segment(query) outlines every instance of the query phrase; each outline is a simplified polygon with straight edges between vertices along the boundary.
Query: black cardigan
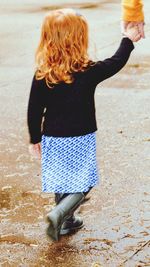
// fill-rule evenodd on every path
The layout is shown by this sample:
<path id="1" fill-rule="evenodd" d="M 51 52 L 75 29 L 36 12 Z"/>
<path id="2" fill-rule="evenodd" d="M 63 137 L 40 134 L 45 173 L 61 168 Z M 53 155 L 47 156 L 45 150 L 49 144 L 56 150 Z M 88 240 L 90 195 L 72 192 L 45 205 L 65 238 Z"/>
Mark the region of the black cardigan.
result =
<path id="1" fill-rule="evenodd" d="M 72 84 L 67 84 L 62 82 L 51 89 L 46 85 L 45 79 L 40 80 L 36 80 L 34 75 L 31 88 L 28 106 L 28 126 L 30 137 L 30 142 L 34 144 L 40 142 L 42 134 L 47 136 L 62 137 L 78 136 L 87 134 L 96 131 L 97 127 L 95 115 L 95 110 L 94 95 L 97 84 L 117 73 L 126 63 L 134 47 L 132 41 L 127 38 L 123 38 L 119 47 L 115 54 L 110 58 L 96 62 L 93 66 L 89 67 L 86 71 L 74 73 L 74 80 Z"/>

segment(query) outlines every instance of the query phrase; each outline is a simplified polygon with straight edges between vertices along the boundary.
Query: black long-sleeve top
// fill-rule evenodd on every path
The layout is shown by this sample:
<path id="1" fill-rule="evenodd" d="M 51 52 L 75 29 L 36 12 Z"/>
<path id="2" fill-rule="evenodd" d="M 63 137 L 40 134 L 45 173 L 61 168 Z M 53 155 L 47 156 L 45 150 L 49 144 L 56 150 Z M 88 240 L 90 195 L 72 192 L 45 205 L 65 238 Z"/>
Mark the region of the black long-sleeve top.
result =
<path id="1" fill-rule="evenodd" d="M 123 38 L 119 47 L 115 54 L 110 58 L 106 59 L 103 61 L 97 61 L 94 65 L 89 67 L 86 71 L 74 73 L 74 79 L 73 83 L 69 84 L 62 82 L 56 85 L 51 90 L 46 84 L 45 79 L 40 80 L 36 80 L 34 75 L 31 88 L 28 106 L 28 126 L 30 137 L 30 142 L 34 144 L 40 142 L 42 134 L 48 136 L 63 137 L 78 136 L 87 134 L 96 131 L 97 127 L 95 113 L 94 95 L 97 84 L 117 73 L 126 63 L 134 47 L 132 41 L 127 38 Z"/>

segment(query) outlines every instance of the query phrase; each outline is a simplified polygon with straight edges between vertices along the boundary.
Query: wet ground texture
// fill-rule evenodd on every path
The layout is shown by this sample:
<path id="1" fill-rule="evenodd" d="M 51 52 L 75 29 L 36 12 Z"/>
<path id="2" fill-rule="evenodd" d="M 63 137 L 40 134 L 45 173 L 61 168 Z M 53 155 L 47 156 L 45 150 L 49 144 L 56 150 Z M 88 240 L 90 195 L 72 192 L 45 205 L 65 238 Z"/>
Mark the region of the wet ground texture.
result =
<path id="1" fill-rule="evenodd" d="M 80 10 L 88 19 L 90 27 L 90 52 L 94 59 L 102 59 L 112 55 L 118 47 L 120 40 L 120 1 L 65 1 L 54 1 L 16 0 L 11 3 L 0 0 L 0 37 L 1 41 L 0 58 L 1 62 L 0 66 L 1 80 L 0 92 L 1 96 L 1 136 L 0 145 L 1 152 L 0 209 L 0 266 L 5 267 L 45 267 L 49 266 L 54 267 L 135 267 L 150 266 L 150 148 L 150 55 L 149 51 L 150 37 L 149 27 L 150 23 L 150 1 L 145 0 L 146 34 L 146 39 L 137 44 L 127 65 L 121 72 L 111 79 L 100 84 L 96 91 L 97 120 L 99 128 L 97 135 L 97 154 L 101 177 L 101 183 L 91 191 L 86 202 L 79 208 L 78 212 L 84 219 L 84 228 L 75 234 L 62 237 L 58 243 L 52 241 L 46 237 L 45 230 L 47 226 L 45 219 L 47 213 L 54 205 L 54 199 L 53 194 L 41 193 L 40 162 L 31 159 L 28 152 L 28 135 L 26 121 L 26 114 L 27 104 L 31 82 L 34 70 L 34 52 L 39 39 L 40 26 L 45 12 L 56 7 L 71 6 Z"/>

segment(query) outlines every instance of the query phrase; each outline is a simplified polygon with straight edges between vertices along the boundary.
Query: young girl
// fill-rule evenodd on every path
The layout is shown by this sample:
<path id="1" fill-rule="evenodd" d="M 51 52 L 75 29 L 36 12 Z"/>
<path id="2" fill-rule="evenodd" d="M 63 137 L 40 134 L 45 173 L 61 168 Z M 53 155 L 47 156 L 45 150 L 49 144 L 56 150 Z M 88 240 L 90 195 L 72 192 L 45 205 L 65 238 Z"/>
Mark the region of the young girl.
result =
<path id="1" fill-rule="evenodd" d="M 140 39 L 140 35 L 136 29 L 127 29 L 126 34 L 126 38 L 123 38 L 117 52 L 110 58 L 103 61 L 94 62 L 90 60 L 87 52 L 88 46 L 88 26 L 84 17 L 71 9 L 63 9 L 50 12 L 45 18 L 42 27 L 41 38 L 36 53 L 36 60 L 37 68 L 32 83 L 28 107 L 28 125 L 30 137 L 31 149 L 38 155 L 42 155 L 42 192 L 55 192 L 55 197 L 56 205 L 48 215 L 49 226 L 46 233 L 55 240 L 58 240 L 60 235 L 66 234 L 83 226 L 83 222 L 81 218 L 74 216 L 74 212 L 84 199 L 86 194 L 98 183 L 98 176 L 96 160 L 96 132 L 97 128 L 95 114 L 95 110 L 94 95 L 97 84 L 118 72 L 126 63 L 134 47 L 132 41 L 136 41 Z"/>

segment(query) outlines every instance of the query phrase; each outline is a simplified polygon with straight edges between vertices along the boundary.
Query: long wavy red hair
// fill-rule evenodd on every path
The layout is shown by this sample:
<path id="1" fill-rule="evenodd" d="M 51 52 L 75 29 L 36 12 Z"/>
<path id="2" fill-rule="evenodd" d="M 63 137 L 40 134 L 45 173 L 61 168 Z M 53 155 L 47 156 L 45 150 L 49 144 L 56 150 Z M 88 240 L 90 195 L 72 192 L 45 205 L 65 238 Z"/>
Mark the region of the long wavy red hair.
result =
<path id="1" fill-rule="evenodd" d="M 73 82 L 73 72 L 83 71 L 93 62 L 89 58 L 87 50 L 88 50 L 88 26 L 85 18 L 71 9 L 58 9 L 50 12 L 45 18 L 42 26 L 41 35 L 40 41 L 36 51 L 35 57 L 36 65 L 36 79 L 41 79 L 45 78 L 47 85 L 51 88 L 55 84 L 62 82 L 69 83 Z"/>

